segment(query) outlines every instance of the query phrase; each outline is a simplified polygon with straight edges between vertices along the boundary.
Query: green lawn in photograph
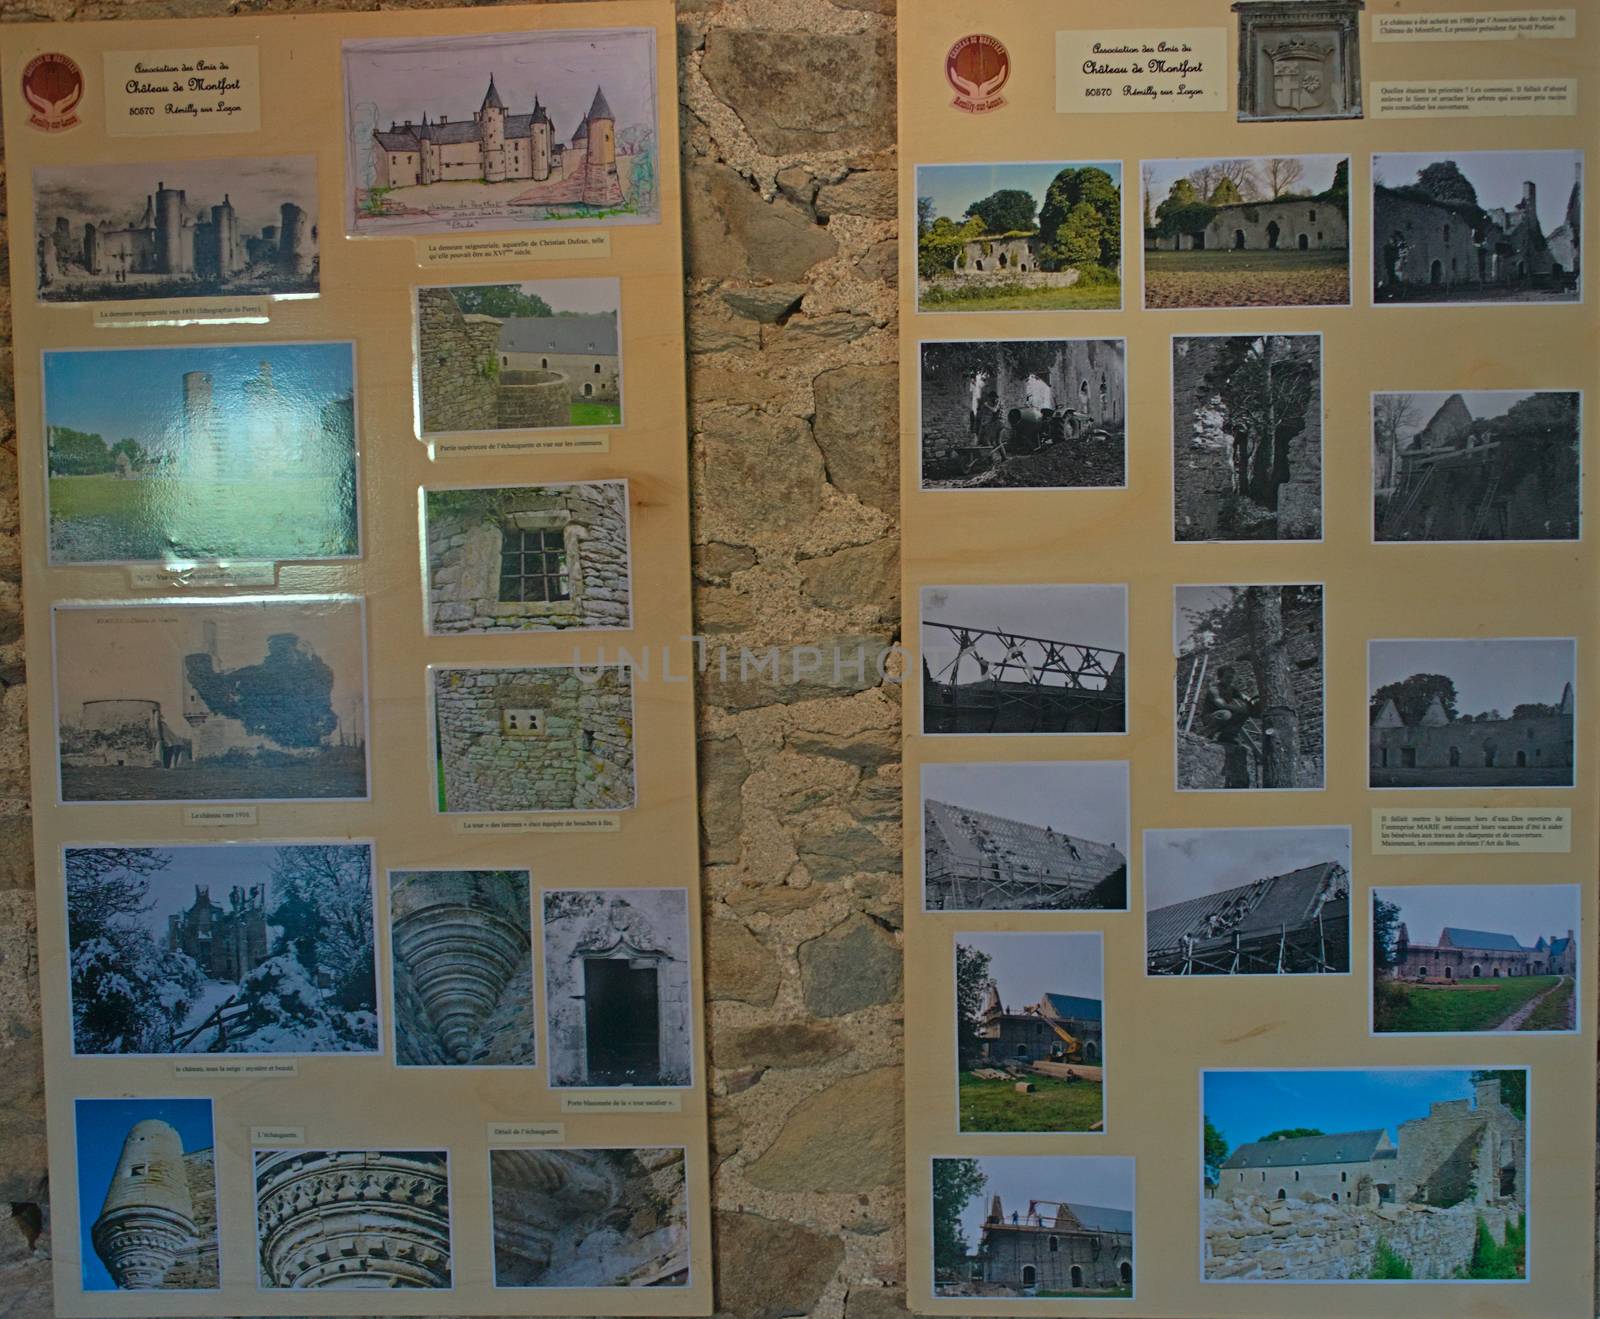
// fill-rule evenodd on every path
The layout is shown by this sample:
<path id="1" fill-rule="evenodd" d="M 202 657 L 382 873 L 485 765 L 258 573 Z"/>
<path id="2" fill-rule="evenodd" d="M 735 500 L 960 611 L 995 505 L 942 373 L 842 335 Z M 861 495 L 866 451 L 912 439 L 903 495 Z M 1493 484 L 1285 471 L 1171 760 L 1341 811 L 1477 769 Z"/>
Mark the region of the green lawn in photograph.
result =
<path id="1" fill-rule="evenodd" d="M 1134 1293 L 1130 1287 L 1118 1287 L 1113 1289 L 1099 1290 L 1066 1290 L 1062 1291 L 1040 1290 L 1033 1294 L 1041 1298 L 1077 1298 L 1100 1299 L 1130 1299 Z"/>
<path id="2" fill-rule="evenodd" d="M 1031 1073 L 1027 1079 L 1036 1087 L 1033 1094 L 1018 1093 L 1013 1080 L 999 1081 L 980 1078 L 965 1070 L 959 1077 L 959 1130 L 963 1132 L 1086 1132 L 1103 1119 L 1103 1082 L 1080 1079 L 1070 1081 Z"/>
<path id="3" fill-rule="evenodd" d="M 621 408 L 619 404 L 591 401 L 574 401 L 570 406 L 570 424 L 577 426 L 617 426 L 621 424 Z"/>
<path id="4" fill-rule="evenodd" d="M 1573 1006 L 1575 987 L 1571 978 L 1562 977 L 1562 982 L 1537 1004 L 1517 1029 L 1526 1032 L 1571 1030 L 1575 1028 L 1575 1017 Z"/>
<path id="5" fill-rule="evenodd" d="M 922 298 L 919 309 L 928 312 L 1043 311 L 1117 310 L 1121 305 L 1121 286 L 1117 281 L 1063 288 L 1020 288 L 987 292 L 974 291 L 957 296 Z"/>
<path id="6" fill-rule="evenodd" d="M 1241 251 L 1209 249 L 1193 251 L 1147 250 L 1144 254 L 1144 295 L 1146 308 L 1291 306 L 1302 305 L 1346 305 L 1350 300 L 1349 253 L 1344 250 L 1297 251 Z"/>
<path id="7" fill-rule="evenodd" d="M 1390 1019 L 1379 1025 L 1380 1032 L 1414 1032 L 1437 1033 L 1487 1031 L 1494 1029 L 1521 1006 L 1557 985 L 1562 978 L 1548 975 L 1531 977 L 1463 979 L 1451 987 L 1399 983 L 1393 986 L 1402 992 Z"/>

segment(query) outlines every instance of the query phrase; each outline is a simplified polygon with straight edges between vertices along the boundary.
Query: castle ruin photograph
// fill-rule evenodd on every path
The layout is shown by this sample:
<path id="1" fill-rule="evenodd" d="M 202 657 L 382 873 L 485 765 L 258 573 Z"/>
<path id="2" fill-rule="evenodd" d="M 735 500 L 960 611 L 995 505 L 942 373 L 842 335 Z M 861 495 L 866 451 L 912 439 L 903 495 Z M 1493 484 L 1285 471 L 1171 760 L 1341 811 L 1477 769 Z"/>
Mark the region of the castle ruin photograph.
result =
<path id="1" fill-rule="evenodd" d="M 1369 718 L 1369 788 L 1570 787 L 1575 783 L 1574 734 L 1575 725 L 1576 641 L 1566 638 L 1430 638 L 1373 640 L 1368 643 Z"/>
<path id="2" fill-rule="evenodd" d="M 33 171 L 37 291 L 41 302 L 81 302 L 215 296 L 312 296 L 320 289 L 319 230 L 315 157 L 244 157 L 174 162 L 39 167 Z"/>
<path id="3" fill-rule="evenodd" d="M 1126 761 L 1076 761 L 1060 762 L 925 764 L 921 770 L 924 843 L 923 899 L 926 911 L 1033 910 L 1126 910 L 1128 883 L 1129 781 Z"/>
<path id="4" fill-rule="evenodd" d="M 1581 493 L 1581 395 L 1576 391 L 1532 390 L 1486 390 L 1449 392 L 1377 393 L 1372 396 L 1374 537 L 1377 542 L 1450 542 L 1579 540 Z"/>
<path id="5" fill-rule="evenodd" d="M 1375 153 L 1372 158 L 1372 291 L 1374 303 L 1428 303 L 1581 302 L 1582 151 L 1570 150 Z"/>
<path id="6" fill-rule="evenodd" d="M 212 1101 L 208 1098 L 75 1099 L 79 1248 L 82 1289 L 87 1292 L 136 1291 L 216 1291 L 219 1286 L 217 1196 Z"/>
<path id="7" fill-rule="evenodd" d="M 1527 1119 L 1529 1072 L 1525 1069 L 1330 1069 L 1202 1071 L 1202 1276 L 1209 1281 L 1516 1281 L 1527 1277 L 1528 1138 Z"/>
<path id="8" fill-rule="evenodd" d="M 645 27 L 587 31 L 523 32 L 457 37 L 360 40 L 343 42 L 349 232 L 354 236 L 400 232 L 436 233 L 462 229 L 503 229 L 556 224 L 654 222 L 659 218 L 659 196 L 654 31 Z"/>
<path id="9" fill-rule="evenodd" d="M 396 1064 L 402 1066 L 532 1067 L 537 1061 L 531 927 L 531 878 L 528 870 L 410 870 L 389 872 L 390 932 Z"/>
<path id="10" fill-rule="evenodd" d="M 1134 1159 L 1108 1156 L 1031 1156 L 937 1157 L 931 1160 L 933 1293 L 937 1297 L 1131 1299 L 1134 1294 Z"/>
<path id="11" fill-rule="evenodd" d="M 1469 1034 L 1576 1031 L 1578 1020 L 1580 890 L 1574 885 L 1428 885 L 1372 890 L 1372 1028 L 1375 1034 Z"/>
<path id="12" fill-rule="evenodd" d="M 69 847 L 64 851 L 74 1055 L 82 1056 L 204 1054 L 368 1054 L 379 1051 L 376 991 L 371 845 L 366 843 Z"/>
<path id="13" fill-rule="evenodd" d="M 550 280 L 509 284 L 420 288 L 416 289 L 419 434 L 424 438 L 442 433 L 505 430 L 535 430 L 622 425 L 623 419 L 619 281 L 613 278 Z"/>
<path id="14" fill-rule="evenodd" d="M 489 1153 L 493 1228 L 494 1281 L 497 1287 L 598 1288 L 669 1288 L 686 1286 L 689 1276 L 689 1235 L 685 1151 L 680 1147 L 599 1148 L 539 1148 L 494 1148 Z"/>

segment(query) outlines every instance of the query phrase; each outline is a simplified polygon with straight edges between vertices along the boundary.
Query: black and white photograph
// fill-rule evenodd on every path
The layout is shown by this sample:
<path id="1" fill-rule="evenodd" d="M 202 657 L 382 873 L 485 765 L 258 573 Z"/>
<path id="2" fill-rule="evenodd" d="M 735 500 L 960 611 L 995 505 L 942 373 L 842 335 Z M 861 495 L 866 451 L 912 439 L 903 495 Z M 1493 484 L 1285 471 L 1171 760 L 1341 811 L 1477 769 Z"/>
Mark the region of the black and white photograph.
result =
<path id="1" fill-rule="evenodd" d="M 60 796 L 63 802 L 168 801 L 359 800 L 368 796 L 364 602 L 353 596 L 287 596 L 106 606 L 57 605 L 53 609 Z"/>
<path id="2" fill-rule="evenodd" d="M 450 1290 L 453 1285 L 452 1231 L 449 1156 L 445 1150 L 386 1149 L 370 1145 L 359 1149 L 293 1148 L 256 1149 L 253 1153 L 258 1285 L 263 1290 Z"/>
<path id="3" fill-rule="evenodd" d="M 1373 640 L 1368 643 L 1369 719 L 1369 788 L 1574 787 L 1576 642 L 1568 638 L 1422 638 Z"/>
<path id="4" fill-rule="evenodd" d="M 1322 537 L 1322 337 L 1314 334 L 1176 336 L 1172 339 L 1174 536 L 1178 542 L 1293 540 L 1318 542 Z"/>
<path id="5" fill-rule="evenodd" d="M 549 1083 L 553 1088 L 687 1087 L 693 1084 L 693 1005 L 690 986 L 689 894 L 682 888 L 544 890 L 541 927 L 547 1025 Z"/>
<path id="6" fill-rule="evenodd" d="M 495 1287 L 508 1288 L 670 1288 L 687 1286 L 689 1279 L 689 1232 L 685 1149 L 679 1147 L 561 1148 L 491 1148 L 489 1166 Z"/>
<path id="7" fill-rule="evenodd" d="M 225 1054 L 375 1054 L 379 1049 L 374 940 L 372 846 L 368 843 L 223 844 L 69 847 L 63 850 L 74 1055 L 79 1056 Z"/>
<path id="8" fill-rule="evenodd" d="M 1350 972 L 1352 831 L 1343 825 L 1243 828 L 1153 829 L 1143 831 L 1143 870 L 1146 911 L 1146 971 L 1151 976 L 1344 974 Z"/>
<path id="9" fill-rule="evenodd" d="M 1323 588 L 1320 584 L 1181 585 L 1174 588 L 1174 640 L 1176 656 L 1177 787 L 1178 791 L 1323 789 L 1324 785 L 1324 637 Z"/>
<path id="10" fill-rule="evenodd" d="M 1581 301 L 1582 154 L 1581 150 L 1510 150 L 1373 154 L 1372 161 L 1372 290 L 1374 304 L 1424 304 L 1575 303 Z"/>
<path id="11" fill-rule="evenodd" d="M 1127 484 L 1125 342 L 1120 339 L 925 342 L 921 344 L 920 422 L 923 490 L 1124 488 Z"/>
<path id="12" fill-rule="evenodd" d="M 390 937 L 396 1065 L 403 1066 L 490 1067 L 531 1067 L 537 1062 L 531 923 L 531 876 L 527 870 L 440 870 L 393 870 L 389 872 Z"/>
<path id="13" fill-rule="evenodd" d="M 617 480 L 529 486 L 426 489 L 422 493 L 428 631 L 433 635 L 575 630 L 622 630 L 632 625 L 628 482 Z"/>
<path id="14" fill-rule="evenodd" d="M 1124 585 L 1076 584 L 1009 586 L 928 586 L 920 591 L 923 734 L 1119 734 L 1127 731 L 1127 589 Z"/>
<path id="15" fill-rule="evenodd" d="M 320 286 L 316 158 L 308 155 L 37 167 L 33 172 L 37 287 L 40 301 L 57 303 L 226 296 L 315 296 Z"/>
<path id="16" fill-rule="evenodd" d="M 1372 397 L 1374 537 L 1378 543 L 1579 540 L 1581 535 L 1581 394 L 1573 390 L 1466 390 L 1375 393 Z"/>
<path id="17" fill-rule="evenodd" d="M 1361 119 L 1363 114 L 1360 56 L 1360 15 L 1365 6 L 1362 0 L 1244 0 L 1231 6 L 1238 17 L 1238 87 L 1237 118 L 1240 123 Z"/>
<path id="18" fill-rule="evenodd" d="M 1023 911 L 1126 910 L 1128 905 L 1129 767 L 1125 761 L 923 764 L 920 773 L 923 827 L 923 900 L 925 911 Z"/>

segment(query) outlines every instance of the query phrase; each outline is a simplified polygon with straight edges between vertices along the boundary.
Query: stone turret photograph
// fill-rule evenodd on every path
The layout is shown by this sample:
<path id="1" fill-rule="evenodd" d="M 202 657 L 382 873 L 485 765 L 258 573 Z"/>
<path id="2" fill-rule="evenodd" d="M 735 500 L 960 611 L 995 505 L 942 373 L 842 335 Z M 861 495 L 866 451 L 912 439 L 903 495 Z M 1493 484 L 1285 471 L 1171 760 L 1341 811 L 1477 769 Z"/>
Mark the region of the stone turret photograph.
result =
<path id="1" fill-rule="evenodd" d="M 346 125 L 347 225 L 351 236 L 588 224 L 655 223 L 660 208 L 654 32 L 648 29 L 520 32 L 455 37 L 360 40 L 343 42 Z"/>
<path id="2" fill-rule="evenodd" d="M 209 1098 L 77 1099 L 74 1104 L 77 1159 L 79 1248 L 82 1289 L 87 1292 L 134 1291 L 216 1291 L 220 1284 L 213 1106 Z"/>
<path id="3" fill-rule="evenodd" d="M 354 343 L 331 342 L 46 351 L 43 364 L 51 564 L 322 560 L 352 559 L 361 555 Z"/>
<path id="4" fill-rule="evenodd" d="M 60 303 L 223 296 L 309 296 L 320 290 L 319 215 L 315 157 L 246 157 L 154 163 L 53 166 L 34 169 L 36 285 L 40 302 Z"/>
<path id="5" fill-rule="evenodd" d="M 369 843 L 68 847 L 64 853 L 74 1055 L 81 1056 L 206 1054 L 371 1054 L 379 1051 L 372 886 L 372 849 Z"/>
<path id="6" fill-rule="evenodd" d="M 1576 885 L 1420 885 L 1372 890 L 1372 1029 L 1375 1034 L 1445 1034 L 1572 1033 L 1578 1029 L 1579 940 L 1575 932 L 1581 928 L 1581 893 Z"/>
<path id="7" fill-rule="evenodd" d="M 531 880 L 528 870 L 397 870 L 389 872 L 390 936 L 396 1064 L 413 1067 L 531 1067 L 537 1060 L 531 926 Z"/>
<path id="8" fill-rule="evenodd" d="M 1583 201 L 1581 150 L 1513 150 L 1374 154 L 1372 158 L 1372 291 L 1374 304 L 1417 304 L 1577 303 L 1582 300 L 1581 236 Z"/>
<path id="9" fill-rule="evenodd" d="M 54 608 L 60 796 L 63 801 L 176 801 L 363 800 L 368 795 L 364 608 L 358 596 L 287 596 L 270 599 L 118 606 L 65 605 Z"/>
<path id="10" fill-rule="evenodd" d="M 1377 639 L 1368 642 L 1369 788 L 1573 787 L 1575 783 L 1576 641 L 1557 637 Z"/>
<path id="11" fill-rule="evenodd" d="M 423 287 L 416 289 L 418 434 L 422 438 L 448 433 L 622 426 L 623 400 L 619 281 L 613 278 L 559 279 L 496 285 Z"/>
<path id="12" fill-rule="evenodd" d="M 1250 1282 L 1329 1281 L 1519 1281 L 1528 1277 L 1528 1069 L 1351 1069 L 1203 1070 L 1201 1140 L 1202 1275 L 1206 1281 Z"/>

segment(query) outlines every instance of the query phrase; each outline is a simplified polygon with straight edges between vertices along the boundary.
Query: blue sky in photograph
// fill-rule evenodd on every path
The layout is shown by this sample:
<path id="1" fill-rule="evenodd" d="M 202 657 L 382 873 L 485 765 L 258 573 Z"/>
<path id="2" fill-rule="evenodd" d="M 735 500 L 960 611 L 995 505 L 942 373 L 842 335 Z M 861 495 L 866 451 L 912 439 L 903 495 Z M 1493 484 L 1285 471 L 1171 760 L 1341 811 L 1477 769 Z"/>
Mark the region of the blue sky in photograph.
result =
<path id="1" fill-rule="evenodd" d="M 1046 992 L 1103 1000 L 1103 954 L 1100 934 L 1084 932 L 1066 933 L 1025 933 L 957 932 L 956 943 L 991 954 L 990 974 L 1007 1009 L 1017 1010 L 1038 1002 Z"/>
<path id="2" fill-rule="evenodd" d="M 79 1222 L 83 1285 L 85 1291 L 117 1290 L 116 1285 L 96 1254 L 91 1241 L 91 1228 L 100 1212 L 127 1134 L 137 1122 L 151 1118 L 165 1121 L 177 1130 L 185 1153 L 212 1148 L 214 1142 L 211 1100 L 202 1098 L 181 1099 L 78 1099 L 75 1104 L 78 1169 Z"/>
<path id="3" fill-rule="evenodd" d="M 1151 177 L 1148 185 L 1155 204 L 1165 199 L 1173 182 L 1188 175 L 1198 168 L 1216 159 L 1250 159 L 1257 167 L 1257 174 L 1263 173 L 1262 167 L 1269 157 L 1200 157 L 1168 160 L 1148 160 L 1140 162 L 1141 179 L 1147 171 Z M 1322 155 L 1301 155 L 1293 158 L 1300 160 L 1304 171 L 1302 177 L 1294 186 L 1293 191 L 1314 194 L 1324 191 L 1331 185 L 1338 162 L 1346 157 L 1338 154 Z"/>
<path id="4" fill-rule="evenodd" d="M 1029 1200 L 1052 1200 L 1129 1211 L 1134 1211 L 1134 1159 L 1114 1156 L 1026 1156 L 986 1156 L 976 1160 L 986 1177 L 985 1189 L 966 1204 L 961 1219 L 969 1247 L 977 1248 L 982 1224 L 993 1196 L 999 1194 L 1007 1218 L 1013 1210 L 1026 1214 Z"/>
<path id="5" fill-rule="evenodd" d="M 1518 150 L 1495 152 L 1465 152 L 1381 153 L 1373 156 L 1373 182 L 1393 187 L 1413 185 L 1422 169 L 1441 160 L 1453 160 L 1475 188 L 1479 205 L 1487 209 L 1512 207 L 1522 199 L 1524 181 L 1535 183 L 1540 226 L 1546 234 L 1564 222 L 1567 203 L 1574 183 L 1576 166 L 1581 158 L 1580 152 L 1561 150 L 1539 151 Z"/>
<path id="6" fill-rule="evenodd" d="M 134 438 L 149 451 L 175 448 L 182 433 L 183 375 L 199 370 L 211 375 L 213 403 L 226 430 L 245 430 L 243 384 L 259 375 L 262 363 L 268 363 L 277 392 L 286 405 L 298 405 L 314 420 L 325 402 L 350 395 L 353 387 L 353 349 L 350 343 L 316 344 L 249 344 L 225 347 L 191 347 L 47 352 L 43 358 L 47 423 L 99 434 L 109 446 L 124 438 Z"/>
<path id="7" fill-rule="evenodd" d="M 1560 699 L 1564 685 L 1575 680 L 1575 645 L 1570 640 L 1555 638 L 1492 638 L 1484 639 L 1422 639 L 1376 640 L 1369 644 L 1369 691 L 1419 673 L 1441 673 L 1454 680 L 1458 714 L 1479 714 L 1496 709 L 1509 718 L 1516 704 L 1532 702 L 1554 704 Z"/>
<path id="8" fill-rule="evenodd" d="M 1017 189 L 1031 192 L 1037 207 L 1041 205 L 1050 184 L 1063 169 L 1091 166 L 1104 170 L 1121 188 L 1122 170 L 1119 161 L 1027 162 L 992 164 L 921 165 L 917 168 L 916 195 L 932 197 L 936 216 L 944 216 L 958 222 L 972 203 L 1002 189 Z"/>
<path id="9" fill-rule="evenodd" d="M 1041 827 L 1049 827 L 1081 839 L 1113 845 L 1127 856 L 1129 819 L 1129 783 L 1127 762 L 1024 762 L 1005 764 L 925 764 L 921 770 L 922 797 Z"/>
<path id="10" fill-rule="evenodd" d="M 1410 939 L 1415 943 L 1434 944 L 1445 926 L 1513 935 L 1526 947 L 1534 946 L 1540 937 L 1564 937 L 1569 930 L 1577 931 L 1581 923 L 1578 887 L 1569 885 L 1423 885 L 1373 890 L 1373 896 L 1400 906 L 1399 919 L 1406 923 Z"/>

